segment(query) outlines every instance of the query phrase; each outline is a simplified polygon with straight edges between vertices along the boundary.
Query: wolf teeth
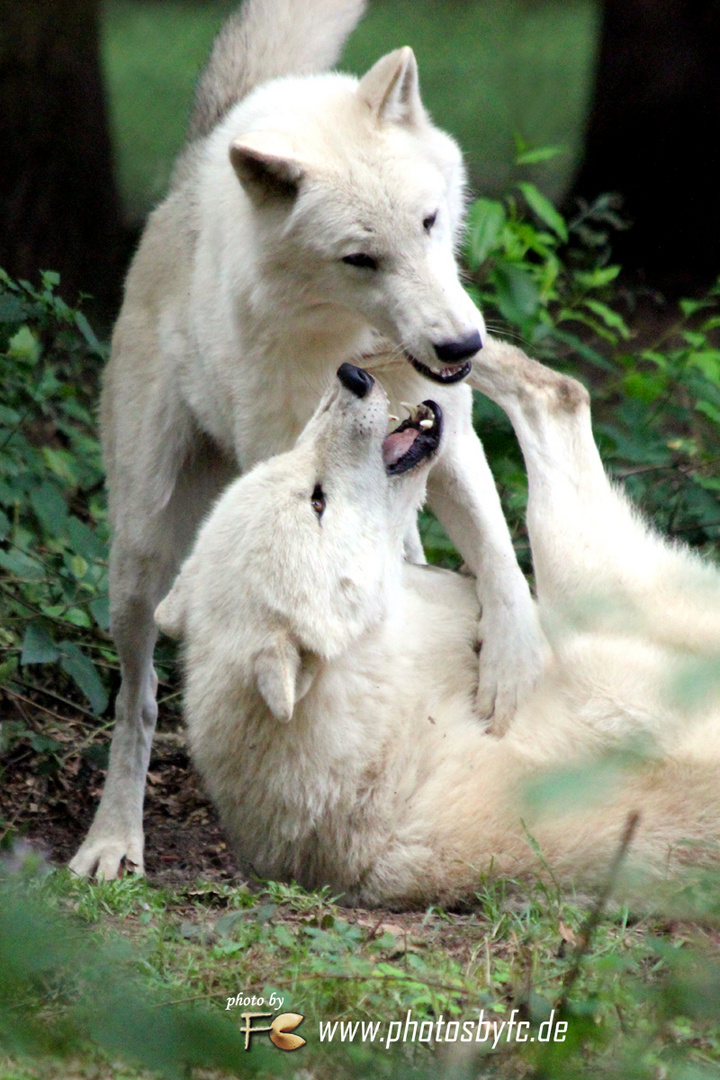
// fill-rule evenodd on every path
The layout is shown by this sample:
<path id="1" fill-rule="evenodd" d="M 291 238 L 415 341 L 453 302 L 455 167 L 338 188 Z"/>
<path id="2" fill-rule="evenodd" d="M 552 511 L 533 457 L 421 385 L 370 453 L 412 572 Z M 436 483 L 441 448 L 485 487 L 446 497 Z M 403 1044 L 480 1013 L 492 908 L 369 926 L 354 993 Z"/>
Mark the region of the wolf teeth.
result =
<path id="1" fill-rule="evenodd" d="M 388 416 L 389 421 L 395 423 L 399 422 L 399 417 L 391 414 L 389 414 L 389 418 Z"/>
<path id="2" fill-rule="evenodd" d="M 414 405 L 406 402 L 399 402 L 406 409 L 413 424 L 417 424 L 420 427 L 427 430 L 433 427 L 435 422 L 431 412 L 426 405 L 422 404 L 418 405 Z"/>

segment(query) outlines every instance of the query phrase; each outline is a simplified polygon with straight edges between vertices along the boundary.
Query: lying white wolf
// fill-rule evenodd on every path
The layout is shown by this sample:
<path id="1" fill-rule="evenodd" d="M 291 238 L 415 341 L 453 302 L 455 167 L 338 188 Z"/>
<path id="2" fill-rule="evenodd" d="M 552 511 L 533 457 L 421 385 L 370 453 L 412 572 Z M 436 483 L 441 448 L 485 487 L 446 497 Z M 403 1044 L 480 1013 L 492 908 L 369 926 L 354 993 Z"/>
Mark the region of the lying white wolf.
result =
<path id="1" fill-rule="evenodd" d="M 474 383 L 509 412 L 525 456 L 530 484 L 528 517 L 541 614 L 550 644 L 542 680 L 501 741 L 482 731 L 475 714 L 477 597 L 466 577 L 402 562 L 403 536 L 423 494 L 425 475 L 442 439 L 439 408 L 431 402 L 387 437 L 386 395 L 367 373 L 346 365 L 292 451 L 265 462 L 230 487 L 207 520 L 171 592 L 157 609 L 159 625 L 185 639 L 186 712 L 193 755 L 243 862 L 263 877 L 294 879 L 311 889 L 326 884 L 354 904 L 405 906 L 471 898 L 483 872 L 526 873 L 542 870 L 527 834 L 533 835 L 556 876 L 582 883 L 605 874 L 630 811 L 642 814 L 633 856 L 657 875 L 685 860 L 717 860 L 720 852 L 720 702 L 717 690 L 688 717 L 678 698 L 679 680 L 720 654 L 720 574 L 649 532 L 604 475 L 592 436 L 587 392 L 574 380 L 555 374 L 511 347 L 493 345 L 492 361 L 474 360 Z M 651 741 L 652 755 L 621 766 L 603 800 L 588 795 L 570 814 L 534 812 L 523 801 L 524 784 L 544 768 L 592 762 L 631 736 Z"/>
<path id="2" fill-rule="evenodd" d="M 396 348 L 396 370 L 389 383 L 397 412 L 400 400 L 427 396 L 417 372 L 439 384 L 448 432 L 429 485 L 430 503 L 478 579 L 483 639 L 476 711 L 502 730 L 539 673 L 541 640 L 527 584 L 517 566 L 494 484 L 471 422 L 471 391 L 459 384 L 484 337 L 483 319 L 461 286 L 453 250 L 461 227 L 464 175 L 459 151 L 452 139 L 433 126 L 421 103 L 415 58 L 407 47 L 384 57 L 360 80 L 327 71 L 363 8 L 363 0 L 248 0 L 222 33 L 201 83 L 191 126 L 191 143 L 178 164 L 170 196 L 152 215 L 131 269 L 103 389 L 102 426 L 113 536 L 110 565 L 111 624 L 123 671 L 107 781 L 95 822 L 71 866 L 77 873 L 113 877 L 124 859 L 133 869 L 143 869 L 142 810 L 146 771 L 157 713 L 152 657 L 156 633 L 152 615 L 189 548 L 199 522 L 219 491 L 240 471 L 294 444 L 342 360 L 365 353 L 378 331 Z M 423 560 L 416 527 L 408 521 L 407 553 Z"/>

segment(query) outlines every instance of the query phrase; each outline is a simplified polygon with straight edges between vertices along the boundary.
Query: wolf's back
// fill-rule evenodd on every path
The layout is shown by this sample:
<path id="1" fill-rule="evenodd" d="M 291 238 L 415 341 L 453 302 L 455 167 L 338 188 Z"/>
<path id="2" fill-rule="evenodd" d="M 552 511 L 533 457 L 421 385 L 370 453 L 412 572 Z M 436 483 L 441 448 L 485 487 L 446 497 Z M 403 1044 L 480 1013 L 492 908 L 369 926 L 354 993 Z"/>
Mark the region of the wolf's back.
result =
<path id="1" fill-rule="evenodd" d="M 337 62 L 346 39 L 362 15 L 367 0 L 245 0 L 239 10 L 228 19 L 215 42 L 210 59 L 199 81 L 188 131 L 191 140 L 207 135 L 225 114 L 257 85 L 278 76 L 311 74 L 329 69 Z"/>

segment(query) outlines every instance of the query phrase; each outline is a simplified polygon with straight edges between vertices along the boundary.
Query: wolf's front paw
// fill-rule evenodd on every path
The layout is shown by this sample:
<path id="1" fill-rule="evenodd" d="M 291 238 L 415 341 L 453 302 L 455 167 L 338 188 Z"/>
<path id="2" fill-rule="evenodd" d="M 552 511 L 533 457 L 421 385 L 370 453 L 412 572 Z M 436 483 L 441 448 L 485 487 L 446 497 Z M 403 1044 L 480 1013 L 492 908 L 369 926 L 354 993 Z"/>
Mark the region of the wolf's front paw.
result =
<path id="1" fill-rule="evenodd" d="M 505 734 L 518 709 L 533 691 L 542 673 L 546 657 L 546 649 L 536 617 L 525 626 L 507 625 L 507 619 L 484 617 L 481 624 L 481 642 L 478 689 L 475 704 L 478 717 L 485 721 L 489 732 L 499 737 Z"/>
<path id="2" fill-rule="evenodd" d="M 109 880 L 122 876 L 125 872 L 144 874 L 144 861 L 143 857 L 144 841 L 142 830 L 127 835 L 113 834 L 93 834 L 92 829 L 69 865 L 69 869 L 78 876 L 87 877 L 95 876 L 99 880 Z"/>

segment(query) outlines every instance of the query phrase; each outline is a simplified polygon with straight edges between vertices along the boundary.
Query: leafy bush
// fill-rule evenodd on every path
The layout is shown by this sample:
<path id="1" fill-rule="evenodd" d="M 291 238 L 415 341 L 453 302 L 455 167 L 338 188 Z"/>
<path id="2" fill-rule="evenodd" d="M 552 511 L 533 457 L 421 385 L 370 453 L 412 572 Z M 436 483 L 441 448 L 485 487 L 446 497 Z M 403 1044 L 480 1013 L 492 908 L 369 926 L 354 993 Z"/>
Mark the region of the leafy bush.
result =
<path id="1" fill-rule="evenodd" d="M 41 686 L 44 699 L 70 696 L 78 707 L 99 716 L 108 704 L 106 670 L 115 660 L 106 632 L 108 625 L 107 578 L 107 527 L 102 465 L 95 418 L 99 371 L 106 354 L 81 310 L 71 308 L 53 291 L 59 279 L 54 273 L 43 273 L 40 288 L 14 282 L 0 271 L 0 376 L 4 390 L 0 413 L 0 680 L 8 693 L 28 693 Z M 37 732 L 27 732 L 20 720 L 3 725 L 4 748 L 20 737 L 28 735 L 35 750 L 47 753 L 57 748 L 54 740 Z"/>
<path id="2" fill-rule="evenodd" d="M 574 220 L 567 221 L 531 183 L 522 182 L 503 202 L 479 198 L 471 207 L 465 257 L 472 279 L 470 288 L 494 331 L 516 341 L 530 353 L 585 381 L 592 392 L 596 434 L 604 461 L 613 475 L 625 481 L 630 494 L 661 531 L 717 554 L 720 519 L 720 347 L 720 279 L 704 298 L 682 301 L 674 319 L 663 318 L 663 328 L 650 343 L 634 347 L 634 339 L 644 331 L 631 332 L 621 311 L 629 302 L 615 287 L 620 268 L 609 261 L 611 230 L 622 226 L 609 196 L 583 209 Z M 509 422 L 490 402 L 477 398 L 475 421 L 488 453 L 521 556 L 528 551 L 523 522 L 526 498 L 525 474 Z M 526 152 L 519 160 L 531 163 L 545 151 Z"/>
<path id="3" fill-rule="evenodd" d="M 604 404 L 596 427 L 606 462 L 661 531 L 717 553 L 720 521 L 720 349 L 717 345 L 717 330 L 720 325 L 720 281 L 703 300 L 686 300 L 681 303 L 682 318 L 654 344 L 634 354 L 622 349 L 616 354 L 616 370 L 597 396 Z"/>

